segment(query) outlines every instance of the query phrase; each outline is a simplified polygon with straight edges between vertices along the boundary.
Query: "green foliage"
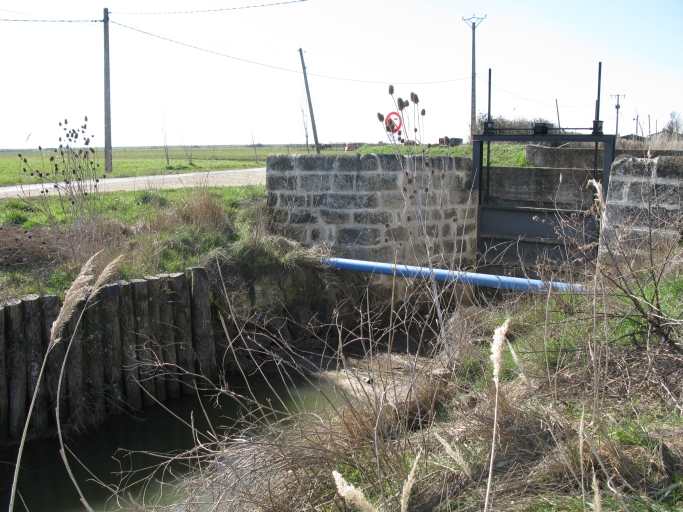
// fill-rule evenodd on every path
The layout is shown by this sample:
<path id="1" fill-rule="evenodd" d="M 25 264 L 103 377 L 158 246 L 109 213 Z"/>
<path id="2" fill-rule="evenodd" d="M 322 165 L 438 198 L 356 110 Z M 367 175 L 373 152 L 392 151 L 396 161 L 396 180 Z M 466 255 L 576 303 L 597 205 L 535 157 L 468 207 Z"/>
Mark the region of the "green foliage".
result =
<path id="1" fill-rule="evenodd" d="M 433 146 L 430 148 L 424 147 L 382 145 L 384 146 L 364 146 L 356 151 L 356 153 L 363 154 L 395 154 L 397 150 L 403 155 L 419 155 L 423 149 L 425 156 L 447 156 L 467 158 L 472 158 L 472 145 L 463 145 L 449 148 L 445 147 Z M 530 165 L 526 161 L 526 146 L 517 144 L 492 144 L 490 154 L 492 166 L 515 167 L 527 167 Z M 486 158 L 486 151 L 483 157 Z"/>

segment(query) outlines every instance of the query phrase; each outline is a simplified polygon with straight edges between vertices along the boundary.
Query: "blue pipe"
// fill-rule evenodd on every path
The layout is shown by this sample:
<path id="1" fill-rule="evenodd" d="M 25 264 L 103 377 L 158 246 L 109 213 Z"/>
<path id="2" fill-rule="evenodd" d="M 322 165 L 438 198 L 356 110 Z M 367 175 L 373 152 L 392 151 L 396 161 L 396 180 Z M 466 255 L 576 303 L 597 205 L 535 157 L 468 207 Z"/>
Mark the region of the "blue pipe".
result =
<path id="1" fill-rule="evenodd" d="M 460 283 L 515 291 L 536 292 L 547 292 L 549 288 L 557 292 L 575 293 L 588 292 L 587 288 L 580 285 L 560 282 L 545 282 L 540 280 L 493 275 L 440 269 L 433 269 L 434 277 L 437 281 L 454 281 Z M 347 259 L 341 258 L 327 258 L 323 262 L 333 268 L 361 272 L 388 275 L 396 275 L 400 277 L 430 279 L 430 268 Z"/>

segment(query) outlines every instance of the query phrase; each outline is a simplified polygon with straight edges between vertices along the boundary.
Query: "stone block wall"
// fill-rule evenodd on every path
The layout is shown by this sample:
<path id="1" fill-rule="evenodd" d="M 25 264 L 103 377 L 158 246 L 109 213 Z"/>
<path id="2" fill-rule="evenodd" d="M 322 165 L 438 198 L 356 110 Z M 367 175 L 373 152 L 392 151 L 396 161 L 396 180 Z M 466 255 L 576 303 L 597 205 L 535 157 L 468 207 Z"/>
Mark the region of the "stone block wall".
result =
<path id="1" fill-rule="evenodd" d="M 654 234 L 659 238 L 663 237 L 678 241 L 683 227 L 683 157 L 664 156 L 651 159 L 622 156 L 616 159 L 612 167 L 607 199 L 606 224 L 610 236 L 615 235 L 622 239 L 628 238 L 636 242 L 644 240 L 652 229 Z"/>
<path id="2" fill-rule="evenodd" d="M 332 245 L 335 255 L 357 259 L 393 263 L 398 250 L 398 262 L 412 265 L 425 263 L 427 243 L 438 257 L 437 264 L 472 264 L 476 255 L 476 194 L 471 194 L 471 160 L 451 157 L 402 157 L 394 155 L 270 155 L 267 161 L 266 181 L 268 192 L 268 202 L 272 215 L 272 230 L 306 244 L 326 242 Z"/>
<path id="3" fill-rule="evenodd" d="M 533 166 L 538 167 L 563 168 L 590 169 L 594 168 L 594 161 L 595 157 L 594 148 L 554 148 L 546 146 L 534 145 L 527 145 L 526 152 L 526 161 Z M 635 157 L 643 158 L 647 157 L 647 150 L 623 149 L 617 149 L 615 152 L 615 158 L 624 155 L 629 155 Z M 665 156 L 683 156 L 683 152 L 674 150 L 655 150 L 651 152 L 652 157 Z M 603 165 L 603 151 L 599 148 L 597 166 L 600 171 Z"/>

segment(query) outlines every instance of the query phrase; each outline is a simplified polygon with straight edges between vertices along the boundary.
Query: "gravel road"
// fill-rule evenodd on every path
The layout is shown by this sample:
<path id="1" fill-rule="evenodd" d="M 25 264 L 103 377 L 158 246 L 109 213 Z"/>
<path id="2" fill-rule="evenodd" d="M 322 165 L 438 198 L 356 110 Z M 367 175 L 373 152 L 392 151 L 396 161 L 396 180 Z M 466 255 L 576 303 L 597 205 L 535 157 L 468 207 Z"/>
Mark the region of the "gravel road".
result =
<path id="1" fill-rule="evenodd" d="M 100 191 L 104 192 L 125 191 L 133 191 L 149 189 L 194 187 L 201 186 L 233 186 L 257 184 L 265 184 L 266 168 L 260 168 L 241 170 L 231 170 L 149 176 L 117 178 L 108 178 L 100 180 L 98 186 Z M 0 199 L 24 196 L 40 195 L 41 185 L 37 184 L 23 185 L 0 187 Z"/>

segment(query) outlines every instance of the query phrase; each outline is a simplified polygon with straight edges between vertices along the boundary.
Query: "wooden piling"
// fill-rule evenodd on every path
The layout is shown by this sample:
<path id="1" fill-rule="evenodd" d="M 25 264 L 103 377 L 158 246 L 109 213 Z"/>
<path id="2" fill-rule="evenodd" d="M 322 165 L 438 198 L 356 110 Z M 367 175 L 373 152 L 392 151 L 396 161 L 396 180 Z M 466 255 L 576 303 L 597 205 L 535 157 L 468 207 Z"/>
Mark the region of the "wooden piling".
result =
<path id="1" fill-rule="evenodd" d="M 168 397 L 173 398 L 180 396 L 180 386 L 178 370 L 178 365 L 174 332 L 172 304 L 171 303 L 172 297 L 169 287 L 169 278 L 168 274 L 163 274 L 159 276 L 161 285 L 161 296 L 159 312 L 160 322 L 160 339 L 163 352 L 163 359 L 165 363 L 165 368 L 166 390 Z"/>
<path id="2" fill-rule="evenodd" d="M 133 289 L 132 284 L 128 281 L 118 281 L 117 285 L 119 289 L 119 321 L 121 341 L 123 376 L 123 385 L 126 403 L 131 409 L 138 410 L 142 408 L 142 404 L 140 384 L 139 369 L 136 346 L 135 323 L 135 315 L 133 303 Z"/>
<path id="3" fill-rule="evenodd" d="M 33 294 L 22 298 L 24 335 L 27 343 L 27 379 L 28 383 L 27 394 L 27 408 L 33 398 L 35 392 L 36 397 L 30 425 L 32 429 L 39 430 L 45 429 L 48 425 L 48 416 L 46 386 L 44 382 L 38 383 L 40 371 L 46 351 L 46 345 L 43 339 L 43 327 L 41 299 L 39 295 Z"/>
<path id="4" fill-rule="evenodd" d="M 65 343 L 65 353 L 66 361 L 64 381 L 62 383 L 62 389 L 66 386 L 68 393 L 68 400 L 69 412 L 68 419 L 71 424 L 77 426 L 83 426 L 86 418 L 86 407 L 84 391 L 83 352 L 83 326 L 80 320 L 85 303 L 82 302 L 74 306 L 74 310 L 67 324 L 66 335 L 62 342 Z"/>
<path id="5" fill-rule="evenodd" d="M 199 367 L 197 372 L 212 382 L 217 382 L 218 376 L 215 354 L 215 345 L 211 320 L 210 287 L 206 269 L 199 267 L 194 267 L 190 269 L 191 275 L 191 305 L 193 345 Z"/>
<path id="6" fill-rule="evenodd" d="M 83 322 L 84 328 L 83 348 L 84 360 L 84 370 L 88 408 L 88 421 L 97 424 L 103 420 L 106 412 L 104 382 L 104 365 L 103 334 L 101 320 L 100 302 L 99 295 L 91 297 L 84 314 Z"/>
<path id="7" fill-rule="evenodd" d="M 140 383 L 143 389 L 142 396 L 142 402 L 145 407 L 154 406 L 156 397 L 154 377 L 154 355 L 150 345 L 149 309 L 148 305 L 149 297 L 147 286 L 147 281 L 143 279 L 132 279 L 131 281 L 133 292 L 133 300 L 135 323 L 136 344 L 139 367 Z"/>
<path id="8" fill-rule="evenodd" d="M 148 307 L 149 311 L 150 333 L 150 337 L 149 344 L 153 355 L 154 363 L 153 371 L 156 397 L 158 401 L 164 402 L 166 399 L 165 362 L 163 356 L 161 333 L 160 314 L 160 305 L 162 298 L 161 279 L 157 276 L 146 277 L 149 298 Z"/>
<path id="9" fill-rule="evenodd" d="M 54 345 L 47 354 L 48 360 L 46 364 L 44 379 L 47 398 L 50 423 L 56 424 L 56 420 L 57 392 L 59 375 L 64 358 L 65 346 L 65 340 Z M 49 346 L 52 333 L 52 327 L 58 316 L 60 311 L 60 301 L 58 296 L 54 295 L 45 295 L 41 297 L 42 305 L 42 318 L 43 336 L 46 346 Z M 61 403 L 60 412 L 62 422 L 66 422 L 68 416 L 67 387 L 63 385 L 60 399 Z"/>
<path id="10" fill-rule="evenodd" d="M 119 314 L 119 308 L 120 290 L 118 284 L 110 284 L 102 287 L 100 291 L 101 317 L 104 373 L 107 407 L 108 412 L 112 414 L 119 414 L 123 405 L 123 388 L 122 384 L 123 376 L 123 361 L 122 344 Z"/>
<path id="11" fill-rule="evenodd" d="M 0 304 L 0 441 L 6 440 L 9 430 L 9 403 L 7 371 L 7 342 L 5 334 L 5 309 L 4 305 Z"/>
<path id="12" fill-rule="evenodd" d="M 21 437 L 23 428 L 26 420 L 27 406 L 27 344 L 24 336 L 23 323 L 23 308 L 22 301 L 18 299 L 7 301 L 5 306 L 6 316 L 6 333 L 9 352 L 8 364 L 9 390 L 9 433 L 12 438 L 17 439 Z"/>
<path id="13" fill-rule="evenodd" d="M 181 382 L 185 385 L 181 387 L 183 394 L 190 395 L 195 393 L 194 388 L 195 360 L 192 339 L 191 297 L 186 273 L 174 273 L 169 276 L 168 282 L 171 293 L 171 302 L 174 330 L 174 337 L 177 359 Z"/>

